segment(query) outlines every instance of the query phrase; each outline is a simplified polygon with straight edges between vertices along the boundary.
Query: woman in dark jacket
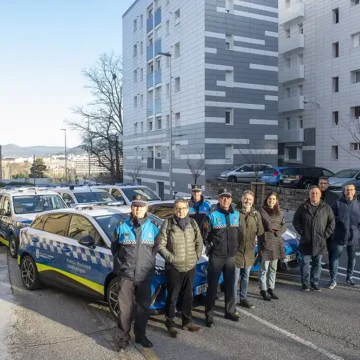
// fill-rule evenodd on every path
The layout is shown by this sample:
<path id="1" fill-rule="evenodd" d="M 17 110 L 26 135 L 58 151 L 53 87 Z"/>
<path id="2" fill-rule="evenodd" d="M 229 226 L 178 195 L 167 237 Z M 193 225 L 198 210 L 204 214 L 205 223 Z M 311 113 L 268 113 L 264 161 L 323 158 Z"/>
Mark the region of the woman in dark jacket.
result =
<path id="1" fill-rule="evenodd" d="M 280 209 L 277 193 L 271 192 L 265 199 L 263 206 L 260 211 L 261 216 L 264 229 L 264 235 L 259 237 L 258 242 L 259 250 L 261 258 L 261 268 L 259 274 L 259 279 L 260 293 L 265 301 L 269 301 L 272 299 L 278 299 L 278 296 L 274 292 L 276 275 L 278 260 L 286 257 L 282 235 L 286 230 L 286 224 L 281 210 Z"/>

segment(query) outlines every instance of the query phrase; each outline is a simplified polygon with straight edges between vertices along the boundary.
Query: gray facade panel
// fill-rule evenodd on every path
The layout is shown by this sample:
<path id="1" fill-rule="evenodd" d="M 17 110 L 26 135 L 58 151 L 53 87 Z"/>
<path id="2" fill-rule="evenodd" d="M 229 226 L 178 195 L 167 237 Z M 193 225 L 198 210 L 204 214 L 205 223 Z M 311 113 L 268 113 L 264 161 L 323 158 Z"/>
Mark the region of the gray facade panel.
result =
<path id="1" fill-rule="evenodd" d="M 315 166 L 315 150 L 303 150 L 302 154 L 303 158 L 303 164 L 309 166 Z"/>
<path id="2" fill-rule="evenodd" d="M 304 129 L 304 146 L 315 146 L 316 144 L 316 128 L 308 128 Z"/>

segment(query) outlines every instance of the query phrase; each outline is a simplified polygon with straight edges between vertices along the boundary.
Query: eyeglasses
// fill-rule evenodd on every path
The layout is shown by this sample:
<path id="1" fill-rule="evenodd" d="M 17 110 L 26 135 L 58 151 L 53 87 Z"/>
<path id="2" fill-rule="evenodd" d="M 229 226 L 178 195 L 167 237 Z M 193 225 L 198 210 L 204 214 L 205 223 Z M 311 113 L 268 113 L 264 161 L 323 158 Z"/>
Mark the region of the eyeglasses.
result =
<path id="1" fill-rule="evenodd" d="M 182 207 L 184 208 L 175 208 L 176 211 L 184 211 L 188 209 L 187 207 Z"/>
<path id="2" fill-rule="evenodd" d="M 328 182 L 320 182 L 319 185 L 328 185 Z"/>

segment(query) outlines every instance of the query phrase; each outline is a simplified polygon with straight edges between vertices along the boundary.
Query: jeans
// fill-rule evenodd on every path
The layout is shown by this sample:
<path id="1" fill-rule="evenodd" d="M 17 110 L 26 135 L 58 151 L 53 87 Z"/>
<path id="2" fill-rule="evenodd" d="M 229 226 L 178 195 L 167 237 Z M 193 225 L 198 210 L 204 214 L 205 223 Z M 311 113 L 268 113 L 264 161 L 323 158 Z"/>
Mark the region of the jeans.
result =
<path id="1" fill-rule="evenodd" d="M 276 260 L 268 261 L 262 260 L 260 265 L 259 278 L 259 284 L 260 290 L 275 289 L 275 284 L 277 268 L 278 260 Z"/>
<path id="2" fill-rule="evenodd" d="M 339 260 L 340 260 L 343 249 L 346 247 L 348 257 L 347 270 L 347 274 L 346 279 L 348 280 L 352 278 L 356 262 L 356 246 L 354 245 L 335 245 L 333 249 L 332 264 L 332 270 L 330 274 L 332 280 L 336 280 L 337 275 L 338 271 Z"/>
<path id="3" fill-rule="evenodd" d="M 322 257 L 322 255 L 313 256 L 309 255 L 302 255 L 302 257 L 300 265 L 300 271 L 302 284 L 307 285 L 310 283 L 314 284 L 318 284 L 321 275 L 322 267 L 321 263 Z M 310 268 L 310 262 L 312 262 L 311 271 Z"/>
<path id="4" fill-rule="evenodd" d="M 235 282 L 234 287 L 235 301 L 237 297 L 238 283 L 240 278 L 240 301 L 245 299 L 247 298 L 248 282 L 249 284 L 250 271 L 252 267 L 244 268 L 240 268 L 236 267 L 235 270 Z"/>

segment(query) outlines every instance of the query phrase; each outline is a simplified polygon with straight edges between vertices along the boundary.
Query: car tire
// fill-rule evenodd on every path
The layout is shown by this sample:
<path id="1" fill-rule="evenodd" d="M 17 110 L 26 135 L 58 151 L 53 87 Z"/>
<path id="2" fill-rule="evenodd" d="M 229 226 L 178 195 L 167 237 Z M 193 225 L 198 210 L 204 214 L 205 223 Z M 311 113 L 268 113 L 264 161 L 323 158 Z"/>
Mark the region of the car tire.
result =
<path id="1" fill-rule="evenodd" d="M 24 257 L 21 261 L 20 265 L 21 277 L 22 282 L 26 289 L 31 290 L 36 290 L 40 288 L 41 286 L 41 282 L 39 276 L 39 275 L 36 264 L 33 259 L 29 256 L 24 256 Z"/>
<path id="2" fill-rule="evenodd" d="M 114 319 L 118 320 L 119 313 L 118 296 L 119 286 L 119 282 L 120 278 L 118 277 L 114 277 L 116 278 L 112 279 L 106 290 L 106 297 L 110 311 Z"/>
<path id="3" fill-rule="evenodd" d="M 11 235 L 9 239 L 9 252 L 11 257 L 13 258 L 17 258 L 18 248 L 19 243 L 17 238 L 13 235 Z"/>
<path id="4" fill-rule="evenodd" d="M 230 182 L 237 182 L 237 178 L 235 176 L 231 176 L 229 177 L 228 177 L 227 181 Z"/>
<path id="5" fill-rule="evenodd" d="M 313 185 L 312 182 L 306 182 L 304 185 L 304 189 L 309 190 L 312 185 Z"/>

